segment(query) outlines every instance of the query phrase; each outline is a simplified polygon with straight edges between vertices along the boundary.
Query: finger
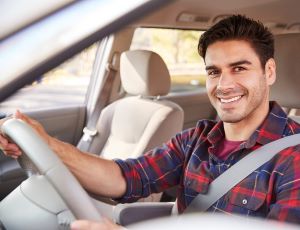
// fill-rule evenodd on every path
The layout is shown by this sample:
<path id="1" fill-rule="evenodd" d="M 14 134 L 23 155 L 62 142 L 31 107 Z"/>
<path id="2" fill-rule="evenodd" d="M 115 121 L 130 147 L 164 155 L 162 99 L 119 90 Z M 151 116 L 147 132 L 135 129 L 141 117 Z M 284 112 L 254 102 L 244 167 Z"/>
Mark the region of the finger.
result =
<path id="1" fill-rule="evenodd" d="M 13 154 L 15 153 L 8 153 L 4 151 L 1 152 L 3 152 L 5 156 L 10 157 L 14 159 L 17 159 L 21 156 L 17 155 Z"/>
<path id="2" fill-rule="evenodd" d="M 6 139 L 4 136 L 0 135 L 0 144 L 2 147 L 6 147 L 8 143 L 7 137 Z"/>
<path id="3" fill-rule="evenodd" d="M 13 115 L 14 118 L 18 118 L 21 119 L 22 115 L 22 113 L 17 109 Z"/>
<path id="4" fill-rule="evenodd" d="M 18 157 L 22 155 L 22 152 L 21 151 L 17 151 L 5 150 L 2 149 L 2 151 L 4 154 L 5 155 L 10 157 L 14 157 L 14 158 Z"/>
<path id="5" fill-rule="evenodd" d="M 16 152 L 20 151 L 20 149 L 16 144 L 12 143 L 8 143 L 6 146 L 6 149 L 12 151 L 16 151 Z"/>
<path id="6" fill-rule="evenodd" d="M 1 150 L 5 156 L 10 157 L 14 159 L 18 159 L 19 155 L 15 155 L 13 154 L 5 152 L 7 151 Z"/>
<path id="7" fill-rule="evenodd" d="M 22 113 L 18 110 L 16 110 L 14 114 L 14 117 L 18 119 L 20 119 L 28 123 L 29 123 L 30 120 L 29 117 Z"/>
<path id="8" fill-rule="evenodd" d="M 13 155 L 20 156 L 22 153 L 22 151 L 18 149 L 17 150 L 13 149 L 14 150 L 10 149 L 2 149 L 4 153 L 5 151 L 6 155 Z"/>
<path id="9" fill-rule="evenodd" d="M 83 220 L 77 220 L 71 223 L 71 230 L 89 230 L 93 227 L 91 225 L 93 224 L 89 221 Z"/>
<path id="10" fill-rule="evenodd" d="M 18 110 L 16 110 L 15 114 L 15 118 L 16 118 L 20 119 L 24 121 L 32 127 L 36 129 L 37 127 L 38 129 L 40 125 L 38 121 L 37 123 L 37 121 L 22 113 Z"/>
<path id="11" fill-rule="evenodd" d="M 10 157 L 17 160 L 19 156 L 11 155 L 10 156 Z"/>
<path id="12" fill-rule="evenodd" d="M 0 149 L 5 153 L 3 154 L 10 156 L 14 155 L 16 156 L 20 156 L 22 153 L 20 149 L 16 144 L 12 143 L 8 143 L 8 142 L 4 140 L 0 145 Z"/>
<path id="13" fill-rule="evenodd" d="M 5 151 L 20 152 L 20 148 L 14 143 L 11 143 L 7 142 L 2 144 L 1 145 L 1 149 L 5 150 Z"/>
<path id="14" fill-rule="evenodd" d="M 4 151 L 2 151 L 5 156 L 15 159 L 17 159 L 21 156 L 18 155 L 10 154 Z"/>

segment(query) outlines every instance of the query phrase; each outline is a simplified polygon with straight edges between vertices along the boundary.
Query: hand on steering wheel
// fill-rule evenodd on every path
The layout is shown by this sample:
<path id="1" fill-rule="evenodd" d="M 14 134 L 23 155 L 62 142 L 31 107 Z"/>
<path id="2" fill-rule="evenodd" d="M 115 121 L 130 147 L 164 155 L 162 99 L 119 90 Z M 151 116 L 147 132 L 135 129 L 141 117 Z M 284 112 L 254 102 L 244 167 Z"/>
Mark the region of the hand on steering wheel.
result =
<path id="1" fill-rule="evenodd" d="M 102 218 L 92 202 L 89 196 L 76 179 L 55 153 L 51 150 L 47 144 L 50 136 L 45 131 L 41 125 L 37 122 L 18 112 L 16 116 L 22 119 L 10 118 L 1 123 L 1 133 L 3 134 L 0 141 L 1 147 L 5 153 L 5 154 L 16 158 L 21 155 L 21 151 L 29 158 L 40 174 L 44 176 L 50 182 L 69 208 L 76 218 L 79 219 L 100 220 Z"/>

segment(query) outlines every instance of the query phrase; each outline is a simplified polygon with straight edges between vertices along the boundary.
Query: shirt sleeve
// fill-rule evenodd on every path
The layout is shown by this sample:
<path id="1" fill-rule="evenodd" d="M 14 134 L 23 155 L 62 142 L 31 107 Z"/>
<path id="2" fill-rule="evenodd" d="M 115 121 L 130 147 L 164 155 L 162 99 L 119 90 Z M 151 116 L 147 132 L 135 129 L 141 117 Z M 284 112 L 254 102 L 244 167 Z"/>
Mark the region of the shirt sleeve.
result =
<path id="1" fill-rule="evenodd" d="M 117 159 L 114 160 L 120 167 L 127 184 L 127 189 L 125 195 L 116 201 L 124 203 L 133 202 L 140 198 L 149 196 L 152 193 L 159 193 L 166 189 L 174 186 L 178 184 L 182 175 L 183 166 L 185 158 L 184 153 L 186 144 L 188 141 L 190 135 L 189 130 L 178 134 L 165 144 L 148 152 L 140 158 L 123 160 Z"/>
<path id="2" fill-rule="evenodd" d="M 298 146 L 289 154 L 293 155 L 289 160 L 285 162 L 286 164 L 286 168 L 285 172 L 281 176 L 276 187 L 276 195 L 274 204 L 270 205 L 270 211 L 267 218 L 294 223 L 299 223 L 300 217 L 300 146 Z"/>

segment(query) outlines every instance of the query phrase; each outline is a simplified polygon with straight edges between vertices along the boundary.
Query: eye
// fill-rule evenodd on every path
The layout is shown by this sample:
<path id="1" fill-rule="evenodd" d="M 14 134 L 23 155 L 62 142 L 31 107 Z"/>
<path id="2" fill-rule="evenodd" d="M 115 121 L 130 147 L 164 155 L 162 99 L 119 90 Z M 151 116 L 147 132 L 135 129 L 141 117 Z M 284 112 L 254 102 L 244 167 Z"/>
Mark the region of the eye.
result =
<path id="1" fill-rule="evenodd" d="M 247 69 L 241 66 L 237 66 L 233 68 L 233 72 L 241 72 Z"/>
<path id="2" fill-rule="evenodd" d="M 213 78 L 217 77 L 220 73 L 220 71 L 218 70 L 209 70 L 208 72 L 207 70 L 207 75 L 212 78 Z"/>

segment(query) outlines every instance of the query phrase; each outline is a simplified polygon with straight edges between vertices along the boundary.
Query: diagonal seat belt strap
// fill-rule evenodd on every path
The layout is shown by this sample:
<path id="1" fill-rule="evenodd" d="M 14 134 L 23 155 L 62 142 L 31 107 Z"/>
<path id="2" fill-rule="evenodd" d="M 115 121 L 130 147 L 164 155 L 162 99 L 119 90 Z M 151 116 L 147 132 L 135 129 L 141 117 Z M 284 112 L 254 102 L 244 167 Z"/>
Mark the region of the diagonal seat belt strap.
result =
<path id="1" fill-rule="evenodd" d="M 286 148 L 295 145 L 300 144 L 300 134 L 295 134 L 277 140 L 267 144 L 255 150 L 247 155 L 242 159 L 228 169 L 214 180 L 213 180 L 209 186 L 208 193 L 206 194 L 198 194 L 184 212 L 206 211 L 210 207 L 229 191 L 236 185 L 258 168 L 273 158 L 277 153 Z"/>
<path id="2" fill-rule="evenodd" d="M 107 105 L 109 98 L 115 75 L 117 71 L 114 67 L 113 64 L 108 63 L 106 67 L 107 75 L 106 73 L 105 81 L 102 88 L 101 93 L 96 102 L 96 104 L 94 110 L 93 110 L 85 128 L 83 130 L 83 135 L 79 142 L 77 146 L 81 151 L 89 151 L 91 145 L 94 137 L 95 136 L 97 135 L 97 131 L 96 126 L 101 112 Z"/>

